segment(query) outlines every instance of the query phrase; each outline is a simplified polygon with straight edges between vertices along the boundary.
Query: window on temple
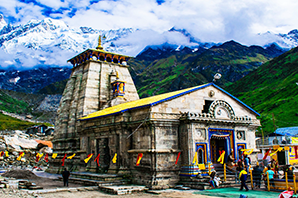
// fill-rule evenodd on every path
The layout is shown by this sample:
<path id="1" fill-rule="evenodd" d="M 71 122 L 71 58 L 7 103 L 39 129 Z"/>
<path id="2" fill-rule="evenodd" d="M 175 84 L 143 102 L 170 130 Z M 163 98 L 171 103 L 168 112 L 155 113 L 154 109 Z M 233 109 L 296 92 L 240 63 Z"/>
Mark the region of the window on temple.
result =
<path id="1" fill-rule="evenodd" d="M 208 113 L 209 111 L 210 105 L 211 105 L 213 101 L 211 100 L 205 100 L 205 105 L 204 105 L 202 113 Z"/>
<path id="2" fill-rule="evenodd" d="M 199 149 L 198 154 L 198 163 L 200 164 L 204 164 L 204 153 L 202 149 Z"/>

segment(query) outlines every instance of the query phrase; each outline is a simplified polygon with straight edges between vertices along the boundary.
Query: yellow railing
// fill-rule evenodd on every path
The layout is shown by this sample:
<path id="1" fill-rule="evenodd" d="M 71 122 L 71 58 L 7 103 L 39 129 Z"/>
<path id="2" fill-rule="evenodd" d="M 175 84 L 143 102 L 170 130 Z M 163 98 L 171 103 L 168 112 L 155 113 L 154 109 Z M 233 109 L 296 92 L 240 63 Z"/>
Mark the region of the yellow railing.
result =
<path id="1" fill-rule="evenodd" d="M 224 163 L 224 181 L 226 181 L 226 163 Z"/>
<path id="2" fill-rule="evenodd" d="M 269 177 L 269 173 L 267 171 L 267 186 L 269 192 L 270 190 L 270 184 Z"/>
<path id="3" fill-rule="evenodd" d="M 251 187 L 253 190 L 253 178 L 252 174 L 251 165 L 249 165 L 249 169 L 251 182 Z"/>
<path id="4" fill-rule="evenodd" d="M 284 175 L 284 179 L 272 179 L 270 182 L 269 177 L 269 172 L 266 172 L 265 175 L 266 179 L 265 184 L 267 184 L 267 190 L 269 191 L 273 189 L 282 190 L 293 190 L 296 195 L 297 191 L 296 180 L 296 176 L 297 175 L 293 174 L 293 178 L 289 180 L 289 176 L 288 172 L 285 172 Z M 253 190 L 254 186 L 252 185 L 254 185 L 253 181 L 254 181 L 253 175 L 251 167 L 250 166 L 249 170 L 251 182 L 251 187 Z M 254 180 L 256 181 L 260 178 L 258 178 Z M 257 182 L 260 184 L 261 181 Z"/>

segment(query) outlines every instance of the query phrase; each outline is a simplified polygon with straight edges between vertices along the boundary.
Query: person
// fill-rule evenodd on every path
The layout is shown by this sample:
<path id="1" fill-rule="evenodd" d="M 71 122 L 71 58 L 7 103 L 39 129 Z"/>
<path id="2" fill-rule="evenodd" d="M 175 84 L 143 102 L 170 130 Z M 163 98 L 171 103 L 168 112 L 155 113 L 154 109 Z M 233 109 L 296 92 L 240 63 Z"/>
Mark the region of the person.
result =
<path id="1" fill-rule="evenodd" d="M 220 183 L 220 178 L 216 176 L 216 171 L 212 171 L 210 174 L 210 181 L 209 182 L 213 188 L 214 188 L 218 187 L 221 182 Z"/>
<path id="2" fill-rule="evenodd" d="M 261 182 L 260 184 L 262 171 L 260 168 L 258 164 L 257 164 L 255 168 L 254 168 L 252 172 L 253 176 L 253 180 L 254 186 L 260 188 Z"/>
<path id="3" fill-rule="evenodd" d="M 272 159 L 271 162 L 271 170 L 274 171 L 275 175 L 274 173 L 274 176 L 276 179 L 278 175 L 278 171 L 279 167 L 278 166 L 278 162 L 274 159 Z"/>
<path id="4" fill-rule="evenodd" d="M 70 174 L 70 173 L 67 169 L 66 167 L 62 173 L 63 180 L 64 184 L 64 186 L 67 186 L 68 188 L 68 181 Z"/>
<path id="5" fill-rule="evenodd" d="M 241 171 L 239 174 L 239 178 L 241 182 L 240 192 L 241 190 L 242 192 L 243 188 L 244 186 L 247 192 L 249 190 L 246 184 L 247 177 L 247 173 L 245 169 L 243 167 Z"/>
<path id="6" fill-rule="evenodd" d="M 250 161 L 247 155 L 244 155 L 244 164 L 247 172 L 249 172 L 249 169 Z"/>
<path id="7" fill-rule="evenodd" d="M 283 172 L 284 170 L 284 177 L 281 179 L 286 179 L 285 176 L 286 171 L 287 173 L 288 180 L 293 180 L 293 167 L 289 165 L 287 165 L 286 167 L 285 165 Z"/>
<path id="8" fill-rule="evenodd" d="M 271 186 L 272 184 L 273 189 L 275 187 L 274 180 L 274 173 L 275 175 L 274 170 L 273 172 L 269 166 L 268 169 L 266 172 L 265 176 L 267 177 L 267 173 L 269 176 L 268 175 L 269 179 L 269 185 Z"/>
<path id="9" fill-rule="evenodd" d="M 237 171 L 239 171 L 240 172 L 243 168 L 243 162 L 241 158 L 240 157 L 237 163 Z"/>
<path id="10" fill-rule="evenodd" d="M 231 152 L 228 157 L 227 164 L 229 167 L 233 167 L 234 166 L 234 162 L 235 160 L 233 156 L 233 150 L 232 148 Z"/>

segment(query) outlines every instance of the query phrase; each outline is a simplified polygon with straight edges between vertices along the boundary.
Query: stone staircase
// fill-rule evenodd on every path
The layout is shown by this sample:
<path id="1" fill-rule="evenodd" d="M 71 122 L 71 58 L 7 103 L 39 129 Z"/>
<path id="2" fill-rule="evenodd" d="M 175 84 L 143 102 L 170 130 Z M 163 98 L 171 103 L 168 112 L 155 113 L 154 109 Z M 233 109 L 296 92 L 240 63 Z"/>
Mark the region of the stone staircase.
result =
<path id="1" fill-rule="evenodd" d="M 131 183 L 131 180 L 123 175 L 113 174 L 102 174 L 87 172 L 71 172 L 71 174 L 69 178 L 69 182 L 72 183 L 77 183 L 82 184 L 86 186 L 109 186 L 126 185 Z M 59 176 L 58 178 L 59 180 L 63 180 L 62 176 Z"/>
<path id="2" fill-rule="evenodd" d="M 226 181 L 224 181 L 224 169 L 222 165 L 220 165 L 214 164 L 214 169 L 216 170 L 217 174 L 217 176 L 221 179 L 221 183 L 218 188 L 235 187 L 240 187 L 240 182 L 238 179 L 238 174 L 234 172 L 227 169 L 226 172 Z M 179 184 L 181 184 L 186 187 L 189 187 L 195 189 L 204 190 L 209 189 L 213 189 L 209 182 L 210 178 L 209 176 L 203 176 L 202 178 L 194 177 L 188 177 L 180 176 L 180 180 Z M 249 182 L 251 181 L 246 181 Z"/>

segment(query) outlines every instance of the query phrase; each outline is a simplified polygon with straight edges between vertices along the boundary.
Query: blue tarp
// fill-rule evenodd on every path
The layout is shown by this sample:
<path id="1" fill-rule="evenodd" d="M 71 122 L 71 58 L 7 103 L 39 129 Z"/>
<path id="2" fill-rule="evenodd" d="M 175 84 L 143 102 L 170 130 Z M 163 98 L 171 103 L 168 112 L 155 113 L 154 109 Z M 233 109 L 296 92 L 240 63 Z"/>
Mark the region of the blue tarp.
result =
<path id="1" fill-rule="evenodd" d="M 298 136 L 298 127 L 286 127 L 284 128 L 279 128 L 273 133 L 272 134 L 272 135 L 276 135 L 274 134 L 285 136 L 285 135 L 295 137 L 293 136 Z M 269 137 L 271 135 L 270 133 Z"/>

